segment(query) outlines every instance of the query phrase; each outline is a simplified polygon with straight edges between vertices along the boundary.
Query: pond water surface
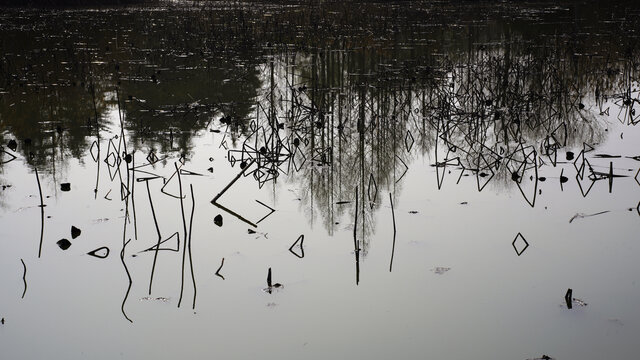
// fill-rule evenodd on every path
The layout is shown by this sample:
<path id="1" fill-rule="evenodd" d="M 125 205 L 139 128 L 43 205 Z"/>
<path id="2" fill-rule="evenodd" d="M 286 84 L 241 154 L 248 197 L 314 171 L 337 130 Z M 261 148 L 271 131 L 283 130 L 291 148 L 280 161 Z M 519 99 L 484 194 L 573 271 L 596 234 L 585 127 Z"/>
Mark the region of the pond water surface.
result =
<path id="1" fill-rule="evenodd" d="M 444 1 L 376 4 L 271 5 L 211 3 L 207 6 L 54 10 L 1 9 L 0 16 L 0 318 L 1 359 L 165 359 L 186 358 L 251 359 L 420 359 L 634 359 L 640 334 L 640 244 L 640 91 L 639 9 L 630 2 L 511 3 L 471 4 Z"/>

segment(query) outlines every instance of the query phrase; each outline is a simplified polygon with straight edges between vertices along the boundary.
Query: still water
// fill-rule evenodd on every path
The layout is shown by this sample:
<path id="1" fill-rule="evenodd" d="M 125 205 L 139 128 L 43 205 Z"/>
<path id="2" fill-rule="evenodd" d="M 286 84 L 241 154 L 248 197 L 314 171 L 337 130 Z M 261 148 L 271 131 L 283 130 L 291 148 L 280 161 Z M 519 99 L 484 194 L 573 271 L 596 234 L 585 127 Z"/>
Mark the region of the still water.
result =
<path id="1" fill-rule="evenodd" d="M 0 343 L 2 359 L 161 359 L 190 358 L 247 359 L 423 359 L 634 359 L 640 327 L 640 244 L 640 169 L 639 9 L 626 2 L 517 3 L 471 4 L 444 1 L 426 3 L 271 5 L 210 3 L 206 5 L 64 10 L 1 9 L 0 18 Z"/>

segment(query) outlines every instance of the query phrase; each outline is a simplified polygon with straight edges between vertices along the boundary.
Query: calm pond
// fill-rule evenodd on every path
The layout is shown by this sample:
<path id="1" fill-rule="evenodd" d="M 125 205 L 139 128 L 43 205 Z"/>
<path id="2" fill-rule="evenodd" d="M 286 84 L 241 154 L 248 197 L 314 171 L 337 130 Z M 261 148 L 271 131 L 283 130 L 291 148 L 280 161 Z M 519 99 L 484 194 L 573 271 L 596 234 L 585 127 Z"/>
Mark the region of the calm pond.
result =
<path id="1" fill-rule="evenodd" d="M 234 2 L 174 3 L 153 6 L 86 9 L 0 9 L 0 359 L 634 359 L 640 334 L 640 127 L 640 8 L 630 1 L 510 2 L 288 3 L 276 5 Z"/>

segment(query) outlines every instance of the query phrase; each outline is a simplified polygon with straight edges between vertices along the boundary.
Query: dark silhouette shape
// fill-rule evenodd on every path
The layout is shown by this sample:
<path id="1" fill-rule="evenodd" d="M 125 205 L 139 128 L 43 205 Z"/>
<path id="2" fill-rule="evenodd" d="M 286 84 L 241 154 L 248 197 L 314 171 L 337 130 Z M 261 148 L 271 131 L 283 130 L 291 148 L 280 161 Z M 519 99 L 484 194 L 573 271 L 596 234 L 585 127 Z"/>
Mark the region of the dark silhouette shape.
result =
<path id="1" fill-rule="evenodd" d="M 45 204 L 44 206 L 42 191 L 38 173 L 37 168 L 34 167 L 39 193 L 40 201 L 40 205 L 39 205 L 41 212 L 40 210 L 41 216 L 41 225 L 40 238 L 38 254 L 38 258 L 42 257 L 41 256 L 43 242 L 44 232 L 44 210 Z"/>
<path id="2" fill-rule="evenodd" d="M 290 246 L 289 251 L 297 257 L 300 258 L 304 258 L 304 249 L 303 245 L 304 239 L 304 234 L 301 234 L 294 243 Z M 300 249 L 300 253 L 298 253 L 294 250 L 294 246 L 295 248 L 297 244 L 298 245 Z"/>
<path id="3" fill-rule="evenodd" d="M 97 258 L 103 259 L 107 258 L 110 252 L 109 248 L 107 247 L 101 247 L 87 253 L 88 255 L 93 256 Z"/>
<path id="4" fill-rule="evenodd" d="M 17 142 L 13 139 L 7 143 L 7 147 L 13 151 L 15 152 L 17 149 Z"/>
<path id="5" fill-rule="evenodd" d="M 269 206 L 258 200 L 255 200 L 256 202 L 265 207 L 268 209 L 269 209 L 269 213 L 268 213 L 256 222 L 256 226 L 258 224 L 275 212 L 275 209 L 274 209 Z"/>
<path id="6" fill-rule="evenodd" d="M 277 289 L 282 287 L 282 284 L 278 283 L 272 284 L 272 275 L 271 268 L 269 268 L 267 278 L 267 289 L 266 287 L 265 291 L 270 294 L 273 292 L 273 289 Z"/>
<path id="7" fill-rule="evenodd" d="M 156 244 L 140 252 L 155 251 L 168 251 L 179 252 L 180 250 L 180 236 L 178 232 L 176 232 L 172 234 L 172 235 Z M 168 243 L 173 239 L 175 239 L 175 246 L 171 246 L 161 247 L 159 246 L 166 243 Z"/>
<path id="8" fill-rule="evenodd" d="M 518 233 L 514 239 L 512 243 L 512 245 L 518 256 L 519 256 L 529 247 L 529 243 L 526 240 L 522 235 L 521 233 Z"/>
<path id="9" fill-rule="evenodd" d="M 223 257 L 220 265 L 215 274 L 217 276 L 221 278 L 223 279 L 221 280 L 225 280 L 224 276 L 220 274 L 220 270 L 221 270 L 224 264 L 224 259 Z"/>
<path id="10" fill-rule="evenodd" d="M 573 299 L 572 294 L 572 290 L 573 289 L 569 288 L 566 293 L 564 298 L 565 300 L 566 305 L 568 309 L 572 309 Z"/>
<path id="11" fill-rule="evenodd" d="M 24 298 L 27 291 L 27 283 L 26 279 L 27 269 L 26 265 L 23 259 L 20 259 L 23 266 L 23 278 L 24 288 L 21 299 L 22 298 Z"/>
<path id="12" fill-rule="evenodd" d="M 8 163 L 16 159 L 17 157 L 14 155 L 5 151 L 2 147 L 1 145 L 0 148 L 0 165 Z M 4 153 L 5 154 L 10 158 L 7 160 L 3 160 L 2 158 Z"/>
<path id="13" fill-rule="evenodd" d="M 60 249 L 65 250 L 66 250 L 72 245 L 70 241 L 66 239 L 60 239 L 56 244 L 58 245 Z"/>
<path id="14" fill-rule="evenodd" d="M 251 160 L 251 162 L 243 167 L 241 163 L 241 170 L 231 182 L 226 185 L 221 192 L 217 194 L 211 202 L 214 205 L 234 216 L 240 220 L 246 223 L 255 228 L 257 227 L 257 225 L 230 209 L 218 203 L 219 198 L 237 181 L 241 178 L 247 169 L 253 164 L 255 160 Z M 219 215 L 222 220 L 222 215 Z"/>
<path id="15" fill-rule="evenodd" d="M 392 272 L 392 268 L 394 256 L 395 249 L 396 237 L 397 232 L 396 227 L 395 214 L 394 210 L 392 194 L 390 192 L 389 195 L 390 203 L 392 215 L 393 231 L 393 236 L 392 249 L 390 262 L 389 267 L 389 271 Z"/>
<path id="16" fill-rule="evenodd" d="M 71 229 L 71 233 L 72 239 L 76 239 L 77 237 L 81 235 L 81 230 L 78 228 L 74 226 L 72 226 Z"/>
<path id="17" fill-rule="evenodd" d="M 124 317 L 131 323 L 133 323 L 133 321 L 129 318 L 124 309 L 125 304 L 131 290 L 133 282 L 132 281 L 131 275 L 126 264 L 124 260 L 125 254 L 125 249 L 131 240 L 132 239 L 130 239 L 125 242 L 123 242 L 123 246 L 120 253 L 120 259 L 123 266 L 127 275 L 128 281 L 128 287 L 122 302 L 121 305 L 121 311 Z"/>

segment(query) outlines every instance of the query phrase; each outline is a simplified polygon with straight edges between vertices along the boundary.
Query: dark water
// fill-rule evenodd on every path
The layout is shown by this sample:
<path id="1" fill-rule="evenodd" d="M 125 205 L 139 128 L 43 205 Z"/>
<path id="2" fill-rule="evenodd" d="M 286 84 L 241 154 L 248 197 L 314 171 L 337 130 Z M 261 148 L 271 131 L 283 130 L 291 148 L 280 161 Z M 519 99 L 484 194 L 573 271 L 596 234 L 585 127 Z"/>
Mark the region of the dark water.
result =
<path id="1" fill-rule="evenodd" d="M 212 3 L 207 6 L 52 10 L 1 9 L 0 16 L 0 315 L 0 351 L 6 359 L 83 358 L 337 358 L 531 359 L 546 356 L 559 359 L 633 358 L 640 329 L 637 234 L 640 229 L 640 158 L 639 23 L 640 10 L 630 2 L 552 2 L 474 4 L 443 1 L 424 3 L 281 5 Z"/>

